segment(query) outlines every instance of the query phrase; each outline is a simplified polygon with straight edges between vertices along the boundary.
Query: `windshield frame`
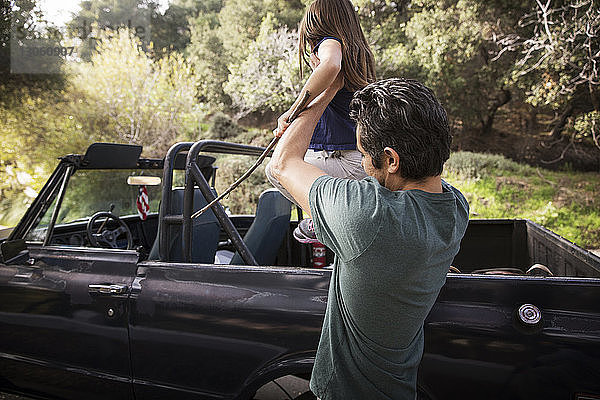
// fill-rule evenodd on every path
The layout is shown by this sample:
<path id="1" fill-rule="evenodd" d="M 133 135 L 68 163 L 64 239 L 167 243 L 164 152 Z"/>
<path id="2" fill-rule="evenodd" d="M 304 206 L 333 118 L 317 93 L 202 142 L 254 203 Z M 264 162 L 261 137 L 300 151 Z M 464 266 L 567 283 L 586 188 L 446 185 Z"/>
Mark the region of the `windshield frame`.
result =
<path id="1" fill-rule="evenodd" d="M 102 168 L 86 165 L 81 155 L 70 155 L 61 158 L 59 163 L 40 192 L 23 217 L 16 226 L 7 240 L 24 239 L 28 244 L 45 246 L 53 246 L 51 242 L 55 227 L 84 222 L 90 218 L 81 218 L 71 221 L 65 224 L 57 222 L 61 209 L 62 202 L 68 189 L 72 176 L 81 170 L 92 170 L 121 171 L 125 169 L 143 171 L 151 171 L 162 177 L 163 159 L 139 159 L 135 168 Z M 28 238 L 29 234 L 38 227 L 43 217 L 51 211 L 52 213 L 50 221 L 43 234 L 44 240 Z M 53 210 L 49 210 L 55 201 L 56 203 Z"/>

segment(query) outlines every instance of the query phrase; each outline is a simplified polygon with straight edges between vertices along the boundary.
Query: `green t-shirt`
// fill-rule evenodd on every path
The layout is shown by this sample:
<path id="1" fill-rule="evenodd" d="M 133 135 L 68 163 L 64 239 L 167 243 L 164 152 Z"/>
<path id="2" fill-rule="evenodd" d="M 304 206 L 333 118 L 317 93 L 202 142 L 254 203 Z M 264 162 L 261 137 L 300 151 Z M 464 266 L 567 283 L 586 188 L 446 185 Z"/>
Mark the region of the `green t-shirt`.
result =
<path id="1" fill-rule="evenodd" d="M 310 189 L 309 202 L 317 238 L 336 254 L 329 290 L 327 308 L 310 384 L 311 390 L 323 400 L 336 399 L 415 399 L 417 370 L 423 351 L 423 323 L 445 281 L 447 271 L 459 249 L 459 245 L 468 224 L 468 203 L 462 194 L 446 182 L 442 182 L 443 193 L 430 193 L 419 190 L 391 191 L 380 185 L 374 177 L 368 177 L 359 181 L 322 176 L 315 181 Z"/>

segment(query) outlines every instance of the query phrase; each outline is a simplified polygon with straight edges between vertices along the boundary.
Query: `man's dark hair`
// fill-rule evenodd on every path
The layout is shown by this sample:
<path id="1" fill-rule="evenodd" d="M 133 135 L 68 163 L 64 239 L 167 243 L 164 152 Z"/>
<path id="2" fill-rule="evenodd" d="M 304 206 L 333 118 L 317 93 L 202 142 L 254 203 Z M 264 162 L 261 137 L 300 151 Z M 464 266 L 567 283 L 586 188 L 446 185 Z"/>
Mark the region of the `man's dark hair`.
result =
<path id="1" fill-rule="evenodd" d="M 431 90 L 416 80 L 393 78 L 372 83 L 355 93 L 350 105 L 350 117 L 356 121 L 360 134 L 360 142 L 365 152 L 372 157 L 374 168 L 381 168 L 384 147 L 392 147 L 400 156 L 400 175 L 405 179 L 420 180 L 427 177 L 440 175 L 444 164 L 450 154 L 451 135 L 446 112 Z"/>

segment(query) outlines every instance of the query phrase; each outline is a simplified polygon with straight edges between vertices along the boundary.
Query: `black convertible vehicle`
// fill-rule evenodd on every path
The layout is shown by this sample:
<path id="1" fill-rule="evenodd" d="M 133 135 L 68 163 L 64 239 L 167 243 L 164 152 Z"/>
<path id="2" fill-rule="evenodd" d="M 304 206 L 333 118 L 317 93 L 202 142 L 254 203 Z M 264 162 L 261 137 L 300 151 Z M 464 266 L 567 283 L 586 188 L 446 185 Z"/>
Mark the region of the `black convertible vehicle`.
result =
<path id="1" fill-rule="evenodd" d="M 219 203 L 197 218 L 191 216 L 215 197 L 215 153 L 259 156 L 263 148 L 212 141 L 174 144 L 163 159 L 140 159 L 141 146 L 96 143 L 85 154 L 64 156 L 42 190 L 10 236 L 0 240 L 0 391 L 26 394 L 38 398 L 77 399 L 257 399 L 266 385 L 283 384 L 282 376 L 306 383 L 311 371 L 324 314 L 331 270 L 312 267 L 310 248 L 292 239 L 291 204 L 273 189 L 261 194 L 255 215 L 229 215 Z M 426 321 L 425 350 L 419 373 L 419 397 L 425 399 L 600 399 L 600 259 L 529 220 L 472 220 L 436 303 Z M 282 398 L 310 397 L 282 386 Z"/>

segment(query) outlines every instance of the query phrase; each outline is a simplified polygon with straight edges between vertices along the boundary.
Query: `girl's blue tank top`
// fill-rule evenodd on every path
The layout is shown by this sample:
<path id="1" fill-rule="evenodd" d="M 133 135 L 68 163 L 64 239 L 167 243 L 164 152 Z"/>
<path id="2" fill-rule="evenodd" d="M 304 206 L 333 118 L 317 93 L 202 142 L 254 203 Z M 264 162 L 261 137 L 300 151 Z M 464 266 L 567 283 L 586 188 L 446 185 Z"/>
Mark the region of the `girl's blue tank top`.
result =
<path id="1" fill-rule="evenodd" d="M 356 150 L 355 123 L 349 118 L 349 104 L 352 99 L 353 93 L 344 88 L 340 89 L 326 108 L 316 126 L 310 143 L 309 148 L 315 150 Z M 325 37 L 317 43 L 312 52 L 317 52 L 318 48 L 323 41 L 327 39 L 334 39 L 341 43 L 340 40 L 334 37 Z"/>

